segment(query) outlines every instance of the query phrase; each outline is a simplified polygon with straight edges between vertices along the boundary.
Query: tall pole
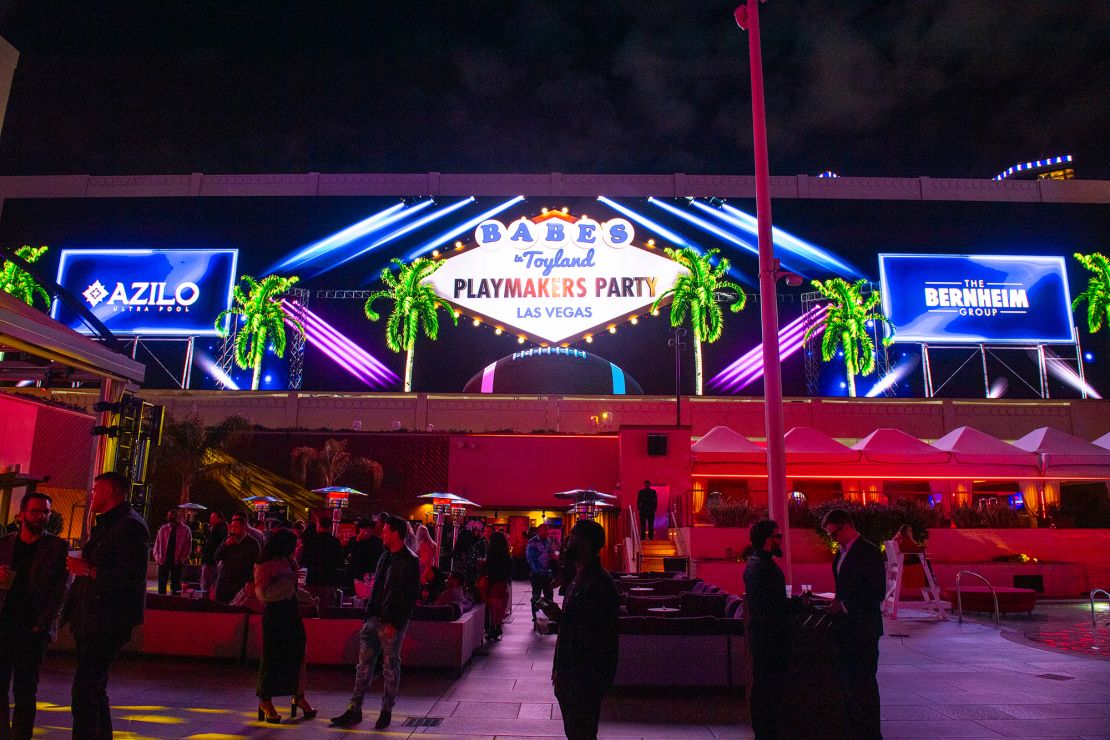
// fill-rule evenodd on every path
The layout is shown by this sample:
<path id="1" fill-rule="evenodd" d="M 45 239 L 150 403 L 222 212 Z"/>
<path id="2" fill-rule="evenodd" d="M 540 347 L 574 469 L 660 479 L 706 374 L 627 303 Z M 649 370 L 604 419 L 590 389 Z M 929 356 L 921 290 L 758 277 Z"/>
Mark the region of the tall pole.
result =
<path id="1" fill-rule="evenodd" d="M 769 514 L 779 525 L 783 534 L 783 565 L 787 583 L 791 582 L 792 568 L 786 476 L 780 357 L 778 339 L 777 294 L 778 267 L 773 248 L 770 184 L 760 36 L 758 14 L 760 0 L 747 0 L 747 4 L 736 7 L 735 18 L 739 26 L 748 31 L 751 86 L 758 245 L 758 260 L 763 358 Z"/>
<path id="2" fill-rule="evenodd" d="M 668 345 L 674 347 L 675 353 L 675 387 L 676 409 L 676 427 L 681 425 L 681 350 L 685 348 L 686 344 L 681 341 L 681 337 L 688 332 L 686 329 L 681 327 L 674 327 L 674 338 L 668 341 Z"/>

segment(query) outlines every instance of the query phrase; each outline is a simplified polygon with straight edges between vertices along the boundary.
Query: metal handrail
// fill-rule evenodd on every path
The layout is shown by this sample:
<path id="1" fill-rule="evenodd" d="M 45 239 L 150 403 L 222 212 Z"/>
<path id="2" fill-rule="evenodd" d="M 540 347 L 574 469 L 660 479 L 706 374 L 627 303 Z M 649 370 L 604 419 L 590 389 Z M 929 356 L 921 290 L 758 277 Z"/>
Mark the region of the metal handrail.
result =
<path id="1" fill-rule="evenodd" d="M 625 508 L 629 518 L 633 553 L 633 562 L 635 566 L 635 572 L 641 572 L 643 561 L 642 545 L 640 537 L 639 522 L 638 518 L 631 505 Z"/>
<path id="2" fill-rule="evenodd" d="M 962 624 L 962 594 L 960 588 L 960 580 L 962 576 L 967 575 L 973 576 L 980 579 L 989 589 L 993 599 L 994 617 L 994 621 L 996 625 L 1000 624 L 1000 615 L 997 594 L 988 580 L 982 575 L 972 571 L 965 570 L 958 573 L 956 579 L 957 610 L 958 622 Z"/>
<path id="3" fill-rule="evenodd" d="M 671 526 L 674 529 L 675 535 L 676 555 L 686 558 L 686 575 L 690 576 L 691 566 L 688 547 L 684 536 L 678 525 L 673 509 L 669 514 Z"/>
<path id="4" fill-rule="evenodd" d="M 1090 603 L 1092 626 L 1097 626 L 1095 610 L 1095 598 L 1097 594 L 1103 594 L 1110 602 L 1110 592 L 1104 589 L 1097 588 L 1090 591 Z"/>

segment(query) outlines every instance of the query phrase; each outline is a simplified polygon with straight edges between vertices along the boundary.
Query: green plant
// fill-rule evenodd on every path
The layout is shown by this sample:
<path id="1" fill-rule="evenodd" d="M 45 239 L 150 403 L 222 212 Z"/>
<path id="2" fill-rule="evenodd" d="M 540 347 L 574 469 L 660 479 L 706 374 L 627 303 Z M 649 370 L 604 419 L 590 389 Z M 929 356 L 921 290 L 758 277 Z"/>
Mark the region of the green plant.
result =
<path id="1" fill-rule="evenodd" d="M 1072 305 L 1073 310 L 1077 310 L 1082 301 L 1088 301 L 1088 310 L 1087 317 L 1089 330 L 1093 333 L 1099 331 L 1105 323 L 1110 322 L 1110 260 L 1100 253 L 1094 253 L 1090 255 L 1075 253 L 1074 256 L 1085 268 L 1093 273 L 1089 278 L 1087 289 L 1074 298 Z"/>
<path id="2" fill-rule="evenodd" d="M 833 278 L 826 281 L 812 280 L 812 285 L 831 302 L 822 324 L 811 326 L 802 339 L 807 342 L 811 334 L 820 326 L 824 329 L 821 345 L 822 359 L 827 362 L 835 356 L 839 347 L 843 354 L 846 371 L 849 396 L 856 397 L 855 375 L 870 375 L 875 369 L 875 348 L 867 326 L 868 322 L 879 322 L 887 325 L 890 333 L 881 342 L 888 347 L 893 341 L 893 328 L 883 314 L 873 311 L 882 298 L 878 291 L 873 291 L 864 299 L 862 292 L 868 281 L 862 279 L 851 284 L 840 278 Z"/>
<path id="3" fill-rule="evenodd" d="M 866 505 L 842 500 L 835 500 L 822 503 L 813 509 L 816 523 L 815 530 L 831 545 L 831 540 L 821 527 L 821 523 L 828 512 L 837 509 L 844 509 L 851 515 L 856 528 L 864 538 L 878 544 L 890 539 L 895 535 L 900 527 L 907 524 L 912 527 L 915 539 L 922 542 L 928 535 L 928 528 L 944 526 L 944 516 L 937 510 L 909 499 L 904 499 L 892 504 L 871 503 Z"/>
<path id="4" fill-rule="evenodd" d="M 958 528 L 974 529 L 981 528 L 1018 528 L 1028 526 L 1029 518 L 1004 505 L 979 506 L 960 505 L 954 508 L 951 513 L 951 518 Z"/>
<path id="5" fill-rule="evenodd" d="M 335 486 L 347 473 L 353 469 L 362 473 L 369 484 L 369 490 L 364 492 L 371 495 L 376 492 L 383 478 L 383 469 L 379 463 L 364 457 L 355 457 L 348 450 L 348 440 L 341 440 L 330 438 L 319 448 L 305 446 L 294 448 L 291 453 L 295 474 L 301 483 L 307 482 L 309 468 L 314 469 L 323 487 Z"/>
<path id="6" fill-rule="evenodd" d="M 706 512 L 714 526 L 721 527 L 745 527 L 767 516 L 767 509 L 753 506 L 747 499 L 714 499 L 708 501 L 705 506 Z"/>
<path id="7" fill-rule="evenodd" d="M 453 323 L 457 325 L 458 315 L 437 296 L 432 286 L 425 281 L 445 263 L 421 257 L 407 263 L 395 258 L 390 261 L 399 268 L 395 276 L 388 267 L 382 270 L 381 280 L 388 288 L 376 291 L 369 296 L 364 306 L 365 315 L 371 321 L 377 321 L 380 317 L 371 306 L 379 298 L 391 299 L 394 305 L 386 324 L 386 345 L 394 352 L 406 351 L 404 391 L 411 393 L 415 342 L 421 327 L 427 338 L 433 341 L 437 338 L 439 325 L 437 310 L 444 307 Z"/>
<path id="8" fill-rule="evenodd" d="M 664 250 L 667 256 L 685 268 L 687 272 L 678 276 L 673 285 L 658 296 L 650 309 L 654 313 L 665 298 L 671 297 L 670 323 L 672 327 L 682 326 L 689 312 L 694 338 L 695 360 L 695 394 L 703 395 L 702 343 L 713 343 L 720 338 L 723 328 L 723 313 L 717 299 L 724 295 L 733 313 L 743 310 L 747 298 L 740 286 L 723 278 L 730 266 L 728 258 L 722 258 L 715 267 L 711 264 L 712 258 L 720 251 L 715 248 L 703 253 L 689 247 L 676 250 L 668 247 Z M 737 293 L 735 300 L 728 297 L 731 292 Z"/>
<path id="9" fill-rule="evenodd" d="M 299 321 L 289 316 L 277 298 L 300 280 L 296 276 L 285 278 L 270 274 L 259 281 L 248 275 L 243 275 L 233 291 L 233 304 L 231 308 L 220 313 L 215 320 L 215 326 L 218 333 L 226 337 L 230 331 L 235 331 L 235 362 L 239 368 L 253 370 L 251 389 L 258 390 L 263 359 L 268 347 L 279 358 L 283 356 L 286 344 L 285 322 L 291 323 L 301 334 L 305 330 Z M 228 329 L 222 325 L 228 316 L 242 324 L 237 326 L 233 323 Z"/>
<path id="10" fill-rule="evenodd" d="M 162 444 L 154 449 L 154 460 L 156 467 L 164 468 L 177 476 L 180 482 L 179 503 L 189 503 L 192 485 L 200 478 L 231 470 L 239 471 L 239 463 L 220 461 L 213 453 L 227 451 L 230 447 L 235 435 L 251 428 L 247 419 L 238 415 L 230 416 L 214 427 L 206 427 L 197 414 L 193 413 L 180 420 L 167 419 L 163 433 Z"/>
<path id="11" fill-rule="evenodd" d="M 10 260 L 5 260 L 0 275 L 0 290 L 14 296 L 28 305 L 33 307 L 35 298 L 41 298 L 48 309 L 51 301 L 49 293 L 38 283 L 32 275 Z M 48 250 L 48 246 L 32 247 L 25 245 L 16 250 L 16 255 L 29 263 L 36 263 Z"/>

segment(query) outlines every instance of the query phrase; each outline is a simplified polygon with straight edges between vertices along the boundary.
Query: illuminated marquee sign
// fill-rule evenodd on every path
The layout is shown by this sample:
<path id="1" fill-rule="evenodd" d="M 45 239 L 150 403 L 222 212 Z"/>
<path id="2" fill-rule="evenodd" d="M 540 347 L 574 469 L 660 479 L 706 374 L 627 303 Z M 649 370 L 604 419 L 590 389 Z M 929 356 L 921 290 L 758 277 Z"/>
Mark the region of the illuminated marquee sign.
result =
<path id="1" fill-rule="evenodd" d="M 1064 259 L 1059 257 L 956 255 L 880 254 L 883 311 L 896 329 L 895 341 L 931 343 L 980 344 L 1069 344 L 1073 342 L 1073 323 Z"/>
<path id="2" fill-rule="evenodd" d="M 138 336 L 212 336 L 216 334 L 214 323 L 217 315 L 229 307 L 236 274 L 238 250 L 137 250 L 90 249 L 86 250 L 62 250 L 57 281 L 61 286 L 82 299 L 87 307 L 115 334 Z M 56 300 L 51 316 L 78 331 L 91 334 L 91 329 L 74 313 Z"/>
<path id="3" fill-rule="evenodd" d="M 686 270 L 661 254 L 633 245 L 634 227 L 621 217 L 601 223 L 585 217 L 574 218 L 555 211 L 531 220 L 523 218 L 507 224 L 488 219 L 475 229 L 473 248 L 451 257 L 429 279 L 437 294 L 450 303 L 493 324 L 550 343 L 567 343 L 644 311 Z"/>

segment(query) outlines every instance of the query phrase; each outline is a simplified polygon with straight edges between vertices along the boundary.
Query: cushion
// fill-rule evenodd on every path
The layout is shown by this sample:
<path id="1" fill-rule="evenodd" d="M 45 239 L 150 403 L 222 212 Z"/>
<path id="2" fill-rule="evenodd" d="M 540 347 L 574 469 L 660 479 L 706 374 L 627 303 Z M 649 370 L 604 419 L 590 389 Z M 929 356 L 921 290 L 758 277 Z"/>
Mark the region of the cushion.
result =
<path id="1" fill-rule="evenodd" d="M 449 622 L 460 618 L 462 614 L 462 608 L 456 603 L 442 605 L 425 605 L 419 604 L 415 606 L 412 614 L 411 619 L 417 621 L 432 621 Z"/>
<path id="2" fill-rule="evenodd" d="M 741 619 L 743 616 L 743 598 L 730 594 L 726 598 L 724 610 L 724 617 L 731 619 Z"/>
<path id="3" fill-rule="evenodd" d="M 726 600 L 729 595 L 724 593 L 698 593 L 688 592 L 679 595 L 679 602 L 683 617 L 699 617 L 706 616 L 720 618 L 724 618 Z"/>

